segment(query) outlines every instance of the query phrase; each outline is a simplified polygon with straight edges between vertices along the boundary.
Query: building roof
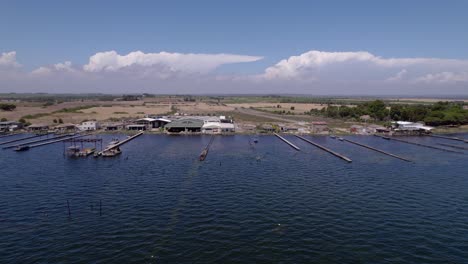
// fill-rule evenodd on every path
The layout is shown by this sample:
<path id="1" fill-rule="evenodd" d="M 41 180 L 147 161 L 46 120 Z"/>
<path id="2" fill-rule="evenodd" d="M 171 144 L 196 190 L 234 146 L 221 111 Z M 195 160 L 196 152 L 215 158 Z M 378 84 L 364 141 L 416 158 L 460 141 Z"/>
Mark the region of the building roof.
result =
<path id="1" fill-rule="evenodd" d="M 49 127 L 49 125 L 45 124 L 33 124 L 28 127 L 30 128 L 38 128 Z"/>
<path id="2" fill-rule="evenodd" d="M 54 127 L 57 128 L 63 128 L 72 127 L 76 127 L 76 126 L 75 124 L 67 123 L 65 124 L 60 124 Z"/>
<path id="3" fill-rule="evenodd" d="M 4 122 L 0 122 L 0 125 L 10 125 L 21 124 L 20 122 L 12 121 L 2 121 Z"/>
<path id="4" fill-rule="evenodd" d="M 181 127 L 184 128 L 200 128 L 202 127 L 204 123 L 202 120 L 198 119 L 190 118 L 185 118 L 187 119 L 183 119 L 175 120 L 165 126 L 167 128 Z"/>
<path id="5" fill-rule="evenodd" d="M 316 121 L 311 123 L 313 124 L 311 125 L 327 125 L 327 122 L 323 121 Z"/>
<path id="6" fill-rule="evenodd" d="M 169 123 L 172 121 L 166 118 L 157 118 L 154 120 L 159 121 Z"/>
<path id="7" fill-rule="evenodd" d="M 145 118 L 141 118 L 136 120 L 136 122 L 142 121 L 151 122 L 157 121 L 157 119 L 146 117 Z"/>

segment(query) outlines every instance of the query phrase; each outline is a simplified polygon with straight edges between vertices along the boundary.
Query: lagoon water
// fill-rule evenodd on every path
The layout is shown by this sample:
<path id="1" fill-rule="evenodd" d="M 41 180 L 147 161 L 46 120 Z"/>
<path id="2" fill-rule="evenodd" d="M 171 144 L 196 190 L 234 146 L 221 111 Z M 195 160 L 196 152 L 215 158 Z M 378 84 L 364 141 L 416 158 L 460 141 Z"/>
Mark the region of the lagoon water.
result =
<path id="1" fill-rule="evenodd" d="M 292 136 L 284 136 L 302 149 L 299 153 L 274 136 L 261 136 L 253 148 L 249 144 L 249 136 L 216 136 L 206 160 L 199 163 L 198 156 L 209 136 L 177 136 L 143 135 L 122 147 L 123 153 L 117 158 L 73 159 L 64 157 L 62 142 L 23 152 L 0 150 L 0 263 L 468 263 L 468 150 L 462 154 L 450 153 L 373 137 L 348 137 L 355 140 L 411 159 L 413 163 L 404 162 L 351 144 L 327 137 L 306 137 L 351 158 L 353 162 L 347 163 Z M 429 144 L 444 143 L 467 147 L 466 143 L 426 137 L 414 137 L 407 140 Z M 68 216 L 67 199 L 70 205 L 71 217 Z M 107 142 L 114 136 L 102 136 Z M 98 207 L 102 203 L 102 216 Z M 455 135 L 468 138 L 466 134 Z"/>

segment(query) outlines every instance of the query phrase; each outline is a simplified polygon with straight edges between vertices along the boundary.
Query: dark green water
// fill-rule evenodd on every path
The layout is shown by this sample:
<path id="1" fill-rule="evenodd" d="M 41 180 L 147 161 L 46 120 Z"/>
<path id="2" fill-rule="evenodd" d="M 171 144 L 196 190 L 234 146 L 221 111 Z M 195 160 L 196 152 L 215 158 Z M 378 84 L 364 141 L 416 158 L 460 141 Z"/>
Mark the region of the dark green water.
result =
<path id="1" fill-rule="evenodd" d="M 72 159 L 63 157 L 63 145 L 59 143 L 19 153 L 9 150 L 0 150 L 0 263 L 468 263 L 468 150 L 461 155 L 370 137 L 348 137 L 355 140 L 411 159 L 414 163 L 408 163 L 344 142 L 325 137 L 309 138 L 351 158 L 353 162 L 347 163 L 292 136 L 284 136 L 302 149 L 297 152 L 275 137 L 264 135 L 254 147 L 249 146 L 249 136 L 234 136 L 216 137 L 206 160 L 199 163 L 198 156 L 209 137 L 144 135 L 121 147 L 124 153 L 117 158 L 99 159 Z M 413 141 L 428 144 L 445 143 L 467 147 L 466 143 L 433 138 L 406 138 Z M 70 203 L 71 217 L 68 216 L 67 199 Z M 102 202 L 102 216 L 98 208 Z M 107 142 L 111 136 L 104 136 Z"/>

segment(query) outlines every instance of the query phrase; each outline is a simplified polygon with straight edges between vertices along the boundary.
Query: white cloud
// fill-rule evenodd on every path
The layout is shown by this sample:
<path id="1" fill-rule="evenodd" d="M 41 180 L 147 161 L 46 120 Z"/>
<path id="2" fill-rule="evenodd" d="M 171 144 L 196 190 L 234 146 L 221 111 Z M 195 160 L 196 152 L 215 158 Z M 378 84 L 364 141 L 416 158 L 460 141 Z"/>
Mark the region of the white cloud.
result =
<path id="1" fill-rule="evenodd" d="M 415 82 L 430 83 L 449 83 L 464 82 L 468 82 L 468 72 L 457 72 L 459 73 L 451 72 L 439 72 L 441 73 L 429 74 L 417 78 L 413 81 Z"/>
<path id="2" fill-rule="evenodd" d="M 100 52 L 90 57 L 88 64 L 84 65 L 83 69 L 88 72 L 115 71 L 128 67 L 134 66 L 141 67 L 164 67 L 174 72 L 201 73 L 207 73 L 225 64 L 248 62 L 253 62 L 262 59 L 262 57 L 254 56 L 227 54 L 196 54 L 190 53 L 186 54 L 180 53 L 170 53 L 166 52 L 154 53 L 144 53 L 140 51 L 132 52 L 126 55 L 120 55 L 115 51 L 108 51 L 106 52 Z"/>
<path id="3" fill-rule="evenodd" d="M 403 69 L 400 71 L 395 75 L 385 80 L 388 82 L 393 82 L 402 81 L 404 79 L 408 72 L 406 69 Z"/>
<path id="4" fill-rule="evenodd" d="M 120 93 L 137 92 L 160 93 L 258 93 L 283 93 L 343 95 L 351 95 L 355 94 L 368 95 L 390 94 L 401 95 L 459 94 L 468 95 L 468 61 L 431 58 L 384 58 L 364 51 L 358 52 L 333 52 L 311 51 L 282 60 L 266 69 L 260 74 L 243 74 L 237 73 L 223 74 L 211 71 L 225 64 L 257 61 L 262 57 L 225 54 L 208 54 L 154 53 L 132 52 L 126 55 L 120 55 L 113 51 L 97 53 L 89 58 L 89 63 L 85 65 L 75 65 L 69 61 L 40 67 L 30 72 L 20 66 L 16 59 L 16 52 L 1 53 L 0 62 L 0 92 L 87 92 Z"/>
<path id="5" fill-rule="evenodd" d="M 70 61 L 66 61 L 63 63 L 58 63 L 51 66 L 42 66 L 36 69 L 31 72 L 34 75 L 47 75 L 52 73 L 69 72 L 74 72 L 76 71 L 73 67 L 71 62 Z"/>
<path id="6" fill-rule="evenodd" d="M 307 81 L 329 80 L 338 81 L 360 80 L 363 81 L 393 81 L 407 79 L 415 79 L 422 75 L 423 76 L 437 74 L 438 77 L 428 76 L 427 81 L 435 80 L 442 78 L 447 75 L 446 72 L 451 72 L 455 75 L 461 70 L 468 71 L 468 60 L 461 60 L 430 58 L 383 58 L 364 51 L 354 52 L 326 52 L 313 50 L 297 56 L 291 56 L 266 69 L 260 77 L 267 80 L 284 80 Z M 456 79 L 460 81 L 465 79 L 462 77 L 452 76 L 447 78 Z M 391 73 L 396 71 L 398 72 L 396 76 Z M 440 76 L 440 72 L 445 73 Z"/>
<path id="7" fill-rule="evenodd" d="M 1 54 L 0 59 L 0 67 L 5 68 L 16 68 L 21 66 L 16 60 L 16 52 L 14 51 L 10 51 L 12 52 L 3 53 Z"/>

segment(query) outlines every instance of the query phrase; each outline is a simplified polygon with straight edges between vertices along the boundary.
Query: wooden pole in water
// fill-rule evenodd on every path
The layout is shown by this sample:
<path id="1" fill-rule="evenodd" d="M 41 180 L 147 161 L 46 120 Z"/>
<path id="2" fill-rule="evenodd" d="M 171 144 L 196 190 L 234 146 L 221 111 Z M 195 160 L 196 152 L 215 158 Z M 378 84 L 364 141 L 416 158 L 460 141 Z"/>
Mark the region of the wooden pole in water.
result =
<path id="1" fill-rule="evenodd" d="M 274 135 L 283 141 L 294 149 L 298 151 L 300 151 L 300 148 L 296 146 L 289 141 L 287 140 L 283 137 L 276 133 L 274 133 Z"/>
<path id="2" fill-rule="evenodd" d="M 428 145 L 415 142 L 409 141 L 404 140 L 395 138 L 393 137 L 383 137 L 378 135 L 374 135 L 385 139 L 387 139 L 392 140 L 400 142 L 414 145 L 424 147 L 438 150 L 448 152 L 461 154 L 465 154 L 462 152 L 456 151 L 448 149 L 435 147 L 435 146 Z"/>
<path id="3" fill-rule="evenodd" d="M 377 152 L 393 157 L 407 162 L 413 162 L 410 160 L 396 155 L 380 150 L 375 148 L 364 144 L 349 140 L 350 139 L 343 138 L 344 141 L 360 146 Z"/>
<path id="4" fill-rule="evenodd" d="M 102 216 L 102 200 L 100 200 L 99 206 L 100 216 Z"/>
<path id="5" fill-rule="evenodd" d="M 319 148 L 333 155 L 350 163 L 352 160 L 345 156 L 331 150 L 325 147 L 311 141 L 305 138 L 298 135 L 295 136 Z"/>
<path id="6" fill-rule="evenodd" d="M 68 198 L 67 201 L 68 214 L 69 218 L 71 216 L 71 212 Z"/>

